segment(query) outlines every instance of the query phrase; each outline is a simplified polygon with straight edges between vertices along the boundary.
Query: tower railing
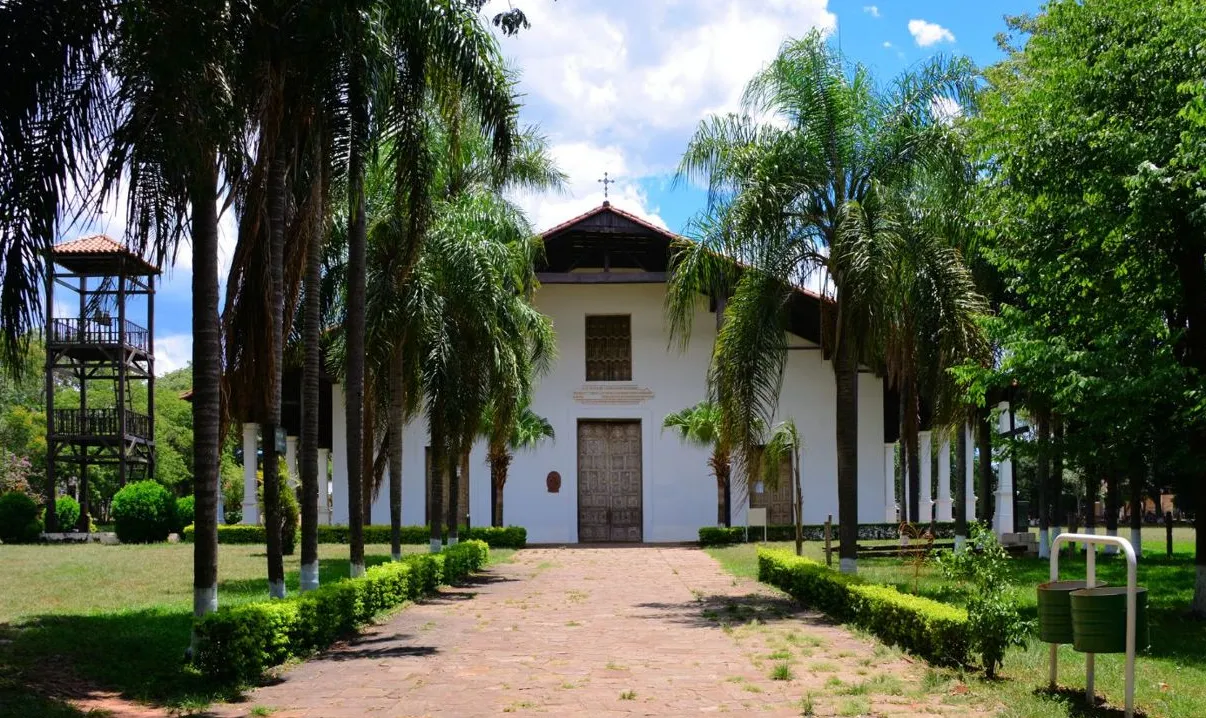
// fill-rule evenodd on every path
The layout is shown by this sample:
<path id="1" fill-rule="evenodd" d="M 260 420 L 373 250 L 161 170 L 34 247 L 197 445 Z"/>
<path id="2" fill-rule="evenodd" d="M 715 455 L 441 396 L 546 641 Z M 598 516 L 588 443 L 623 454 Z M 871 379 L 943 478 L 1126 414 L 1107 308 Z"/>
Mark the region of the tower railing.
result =
<path id="1" fill-rule="evenodd" d="M 121 341 L 121 329 L 118 318 L 56 318 L 51 321 L 49 342 L 53 344 L 68 345 L 118 345 Z M 150 343 L 149 330 L 126 319 L 125 324 L 125 345 L 141 351 L 149 351 Z"/>

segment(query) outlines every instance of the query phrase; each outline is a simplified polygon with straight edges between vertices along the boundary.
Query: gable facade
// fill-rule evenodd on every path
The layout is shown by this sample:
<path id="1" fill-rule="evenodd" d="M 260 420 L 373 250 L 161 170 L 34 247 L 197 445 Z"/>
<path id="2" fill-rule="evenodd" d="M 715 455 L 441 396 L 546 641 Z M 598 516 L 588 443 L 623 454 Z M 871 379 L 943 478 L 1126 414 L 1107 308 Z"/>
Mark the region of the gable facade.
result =
<path id="1" fill-rule="evenodd" d="M 552 370 L 537 381 L 531 408 L 552 423 L 557 436 L 513 457 L 504 496 L 506 524 L 526 526 L 531 543 L 576 543 L 582 541 L 694 541 L 699 528 L 717 524 L 717 487 L 708 465 L 708 449 L 684 444 L 674 432 L 662 430 L 663 417 L 705 399 L 707 370 L 717 330 L 716 303 L 702 296 L 697 304 L 690 341 L 684 351 L 671 344 L 665 317 L 667 255 L 673 235 L 606 204 L 545 233 L 546 259 L 534 304 L 553 321 L 559 356 Z M 803 296 L 794 312 L 778 418 L 793 417 L 806 443 L 801 466 L 805 523 L 820 523 L 837 511 L 834 377 L 820 346 L 819 298 Z M 877 523 L 896 510 L 889 480 L 893 470 L 885 442 L 885 396 L 882 380 L 870 372 L 859 375 L 859 521 Z M 406 426 L 403 459 L 403 524 L 422 524 L 426 517 L 424 462 L 428 440 L 425 423 L 420 418 Z M 485 443 L 479 441 L 470 452 L 467 518 L 471 525 L 487 525 L 490 519 L 490 486 Z M 346 523 L 346 447 L 342 445 L 343 401 L 337 390 L 333 408 L 333 523 Z M 750 498 L 733 482 L 733 526 L 744 525 Z M 388 492 L 384 488 L 372 503 L 371 524 L 389 524 Z M 754 496 L 753 505 L 765 505 L 773 496 Z M 549 479 L 554 471 L 561 481 L 555 492 Z"/>

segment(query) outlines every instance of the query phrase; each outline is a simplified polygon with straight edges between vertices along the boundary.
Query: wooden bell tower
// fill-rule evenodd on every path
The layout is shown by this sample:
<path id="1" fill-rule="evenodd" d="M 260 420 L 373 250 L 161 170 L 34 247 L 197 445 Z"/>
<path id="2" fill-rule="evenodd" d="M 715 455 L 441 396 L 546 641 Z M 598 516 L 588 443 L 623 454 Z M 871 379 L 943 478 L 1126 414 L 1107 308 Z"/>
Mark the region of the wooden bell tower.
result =
<path id="1" fill-rule="evenodd" d="M 54 246 L 47 264 L 46 313 L 47 509 L 45 519 L 47 533 L 73 528 L 56 526 L 55 503 L 57 497 L 56 478 L 60 466 L 67 465 L 78 478 L 81 510 L 78 529 L 88 531 L 89 520 L 87 472 L 89 466 L 116 466 L 120 485 L 154 475 L 154 285 L 159 269 L 108 236 L 96 235 Z M 55 406 L 55 388 L 72 387 L 78 392 L 74 406 Z"/>

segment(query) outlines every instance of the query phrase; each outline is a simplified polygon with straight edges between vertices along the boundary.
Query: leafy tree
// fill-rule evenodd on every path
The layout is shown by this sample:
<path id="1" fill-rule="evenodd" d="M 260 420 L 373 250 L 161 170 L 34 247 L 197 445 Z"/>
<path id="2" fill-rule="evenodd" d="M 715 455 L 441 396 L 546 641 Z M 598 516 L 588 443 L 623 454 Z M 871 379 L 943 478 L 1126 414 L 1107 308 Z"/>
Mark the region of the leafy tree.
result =
<path id="1" fill-rule="evenodd" d="M 1202 483 L 1201 467 L 1206 466 L 1202 389 L 1206 370 L 1206 230 L 1203 212 L 1201 78 L 1206 75 L 1206 60 L 1199 49 L 1206 40 L 1206 6 L 1190 0 L 1055 0 L 1037 16 L 1010 19 L 1011 37 L 1002 38 L 1009 57 L 986 72 L 989 87 L 982 101 L 988 204 L 996 229 L 989 233 L 989 254 L 1012 280 L 1010 301 L 993 331 L 1002 339 L 1004 370 L 1064 418 L 1066 452 L 1072 462 L 1095 478 L 1096 460 L 1135 467 L 1132 473 L 1142 474 L 1143 457 L 1158 457 L 1164 466 L 1186 465 L 1193 480 L 1178 489 L 1189 493 Z M 1193 611 L 1206 615 L 1206 511 L 1198 510 L 1197 581 Z"/>

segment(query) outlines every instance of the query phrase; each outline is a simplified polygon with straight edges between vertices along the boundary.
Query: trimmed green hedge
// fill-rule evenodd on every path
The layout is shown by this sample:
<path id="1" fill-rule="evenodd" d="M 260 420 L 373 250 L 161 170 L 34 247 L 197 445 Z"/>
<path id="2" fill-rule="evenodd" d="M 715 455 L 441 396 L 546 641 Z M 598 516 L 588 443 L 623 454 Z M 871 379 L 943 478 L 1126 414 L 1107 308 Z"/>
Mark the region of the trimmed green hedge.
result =
<path id="1" fill-rule="evenodd" d="M 851 623 L 871 632 L 883 640 L 940 665 L 969 665 L 968 620 L 966 610 L 930 599 L 901 593 L 892 587 L 870 584 L 856 575 L 841 574 L 816 561 L 796 556 L 786 551 L 760 548 L 758 552 L 758 579 L 781 589 L 800 602 L 824 612 L 839 621 Z"/>
<path id="2" fill-rule="evenodd" d="M 523 548 L 526 544 L 526 528 L 510 526 L 506 527 L 477 527 L 459 530 L 459 541 L 482 540 L 492 548 Z M 266 535 L 263 525 L 218 525 L 219 542 L 227 544 L 261 544 L 266 542 Z M 348 527 L 344 525 L 319 525 L 318 530 L 318 543 L 335 543 L 346 544 L 348 540 Z M 425 545 L 429 543 L 430 529 L 425 526 L 404 526 L 401 530 L 401 543 L 411 545 Z M 364 540 L 366 544 L 390 544 L 390 526 L 364 526 Z M 195 528 L 190 525 L 183 528 L 182 541 L 190 542 Z"/>
<path id="3" fill-rule="evenodd" d="M 698 532 L 699 542 L 703 547 L 727 545 L 752 541 L 761 541 L 763 534 L 761 527 L 749 528 L 748 535 L 745 527 L 709 527 L 701 527 Z M 900 523 L 870 523 L 859 525 L 858 540 L 898 539 Z M 795 541 L 795 525 L 772 525 L 767 527 L 766 535 L 768 541 Z M 803 525 L 803 538 L 807 541 L 820 541 L 824 539 L 824 525 Z M 954 522 L 938 522 L 934 524 L 935 539 L 949 539 L 954 537 Z M 836 546 L 838 540 L 838 525 L 834 523 L 831 529 L 831 538 Z"/>
<path id="4" fill-rule="evenodd" d="M 338 638 L 368 623 L 378 613 L 433 592 L 439 585 L 459 582 L 487 563 L 490 548 L 482 541 L 467 541 L 447 548 L 441 554 L 415 554 L 401 560 L 372 567 L 361 578 L 341 580 L 286 600 L 259 602 L 223 608 L 196 621 L 193 665 L 208 676 L 220 680 L 244 682 L 255 680 L 267 669 L 291 658 L 304 656 L 327 647 Z"/>

